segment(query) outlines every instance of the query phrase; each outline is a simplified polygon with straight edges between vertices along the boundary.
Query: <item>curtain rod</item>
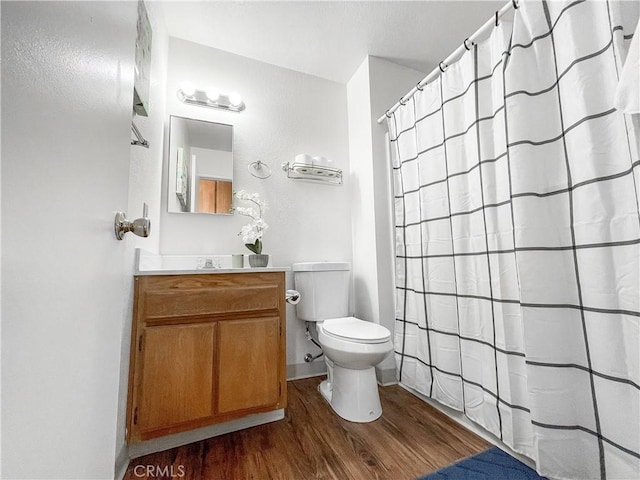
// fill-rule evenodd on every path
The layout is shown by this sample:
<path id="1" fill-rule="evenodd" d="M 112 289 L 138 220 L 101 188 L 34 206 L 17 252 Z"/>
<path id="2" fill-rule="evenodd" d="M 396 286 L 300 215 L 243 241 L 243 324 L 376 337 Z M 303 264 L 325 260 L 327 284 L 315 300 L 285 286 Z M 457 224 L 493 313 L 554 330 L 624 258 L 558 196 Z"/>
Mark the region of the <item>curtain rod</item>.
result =
<path id="1" fill-rule="evenodd" d="M 429 82 L 444 72 L 451 63 L 458 59 L 461 53 L 465 50 L 470 50 L 466 43 L 469 42 L 473 45 L 475 40 L 491 27 L 498 24 L 498 20 L 511 10 L 519 7 L 517 0 L 512 0 L 496 12 L 495 16 L 490 19 L 468 38 L 451 54 L 444 60 L 430 73 L 422 80 L 409 92 L 404 96 L 381 116 L 376 122 L 380 124 L 401 106 L 411 99 L 416 92 L 421 89 Z"/>

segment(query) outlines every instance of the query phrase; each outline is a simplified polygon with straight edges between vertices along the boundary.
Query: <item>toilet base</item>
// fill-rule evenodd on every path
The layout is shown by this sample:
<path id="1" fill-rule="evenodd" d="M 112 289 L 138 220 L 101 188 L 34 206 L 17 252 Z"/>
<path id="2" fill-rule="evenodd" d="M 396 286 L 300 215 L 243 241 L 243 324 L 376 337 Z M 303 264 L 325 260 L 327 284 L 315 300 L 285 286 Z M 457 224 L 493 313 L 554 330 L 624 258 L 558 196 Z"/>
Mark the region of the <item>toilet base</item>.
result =
<path id="1" fill-rule="evenodd" d="M 361 370 L 347 369 L 333 364 L 330 378 L 320 383 L 318 389 L 321 394 L 339 416 L 351 422 L 364 423 L 371 422 L 379 418 L 382 413 L 374 367 Z"/>

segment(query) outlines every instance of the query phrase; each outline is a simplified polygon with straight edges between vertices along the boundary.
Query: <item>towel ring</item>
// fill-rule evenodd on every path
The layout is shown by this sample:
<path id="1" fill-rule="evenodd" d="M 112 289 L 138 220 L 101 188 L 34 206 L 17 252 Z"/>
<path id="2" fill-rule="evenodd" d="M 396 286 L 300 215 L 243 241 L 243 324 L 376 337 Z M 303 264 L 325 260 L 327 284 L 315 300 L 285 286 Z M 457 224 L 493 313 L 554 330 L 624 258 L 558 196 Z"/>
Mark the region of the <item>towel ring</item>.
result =
<path id="1" fill-rule="evenodd" d="M 269 166 L 265 163 L 258 160 L 248 165 L 248 169 L 249 173 L 255 177 L 261 179 L 265 179 L 271 177 L 271 170 Z"/>

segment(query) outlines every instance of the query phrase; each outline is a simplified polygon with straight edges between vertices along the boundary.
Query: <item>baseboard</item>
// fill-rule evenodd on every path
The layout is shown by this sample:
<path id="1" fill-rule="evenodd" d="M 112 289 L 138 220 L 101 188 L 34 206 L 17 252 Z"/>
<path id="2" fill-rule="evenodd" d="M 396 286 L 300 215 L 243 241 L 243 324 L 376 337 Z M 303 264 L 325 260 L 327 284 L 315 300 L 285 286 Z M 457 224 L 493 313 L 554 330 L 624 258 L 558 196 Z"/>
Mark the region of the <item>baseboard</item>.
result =
<path id="1" fill-rule="evenodd" d="M 126 444 L 122 446 L 116 457 L 115 466 L 115 473 L 114 480 L 121 480 L 123 479 L 129 464 L 129 450 Z"/>
<path id="2" fill-rule="evenodd" d="M 247 416 L 240 419 L 216 425 L 205 427 L 144 442 L 132 444 L 128 446 L 129 454 L 129 458 L 133 459 L 153 453 L 166 450 L 213 437 L 283 419 L 285 410 L 281 409 L 275 411 Z"/>
<path id="3" fill-rule="evenodd" d="M 291 364 L 287 365 L 287 381 L 296 380 L 323 375 L 327 374 L 326 363 L 324 362 L 317 362 L 298 364 Z M 375 369 L 376 377 L 378 384 L 382 386 L 387 386 L 397 384 L 396 372 L 396 368 L 386 369 L 381 369 L 377 367 Z"/>
<path id="4" fill-rule="evenodd" d="M 393 385 L 398 383 L 396 375 L 396 369 L 394 368 L 387 369 L 383 369 L 376 367 L 375 371 L 378 384 L 382 386 L 386 386 Z"/>
<path id="5" fill-rule="evenodd" d="M 327 373 L 325 360 L 321 361 L 315 361 L 310 363 L 292 364 L 287 365 L 287 380 L 295 380 L 318 376 Z"/>
<path id="6" fill-rule="evenodd" d="M 498 438 L 488 431 L 468 418 L 463 413 L 446 406 L 428 397 L 401 383 L 397 384 L 411 393 L 446 415 L 464 427 L 480 437 L 496 446 L 536 471 L 535 461 L 530 458 L 519 453 L 513 450 Z"/>

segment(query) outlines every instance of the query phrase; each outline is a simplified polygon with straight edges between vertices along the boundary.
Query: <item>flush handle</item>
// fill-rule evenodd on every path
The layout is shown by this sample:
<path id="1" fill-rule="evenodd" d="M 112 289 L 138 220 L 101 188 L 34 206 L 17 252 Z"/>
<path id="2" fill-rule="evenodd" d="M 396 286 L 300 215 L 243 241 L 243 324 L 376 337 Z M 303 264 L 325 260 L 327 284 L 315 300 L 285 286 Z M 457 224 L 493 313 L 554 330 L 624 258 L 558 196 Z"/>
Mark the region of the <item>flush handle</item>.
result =
<path id="1" fill-rule="evenodd" d="M 150 233 L 150 220 L 148 217 L 148 205 L 143 202 L 143 217 L 136 219 L 132 222 L 128 221 L 124 212 L 116 212 L 114 223 L 114 227 L 116 238 L 119 240 L 123 240 L 125 233 L 130 232 L 141 237 L 148 237 Z"/>

